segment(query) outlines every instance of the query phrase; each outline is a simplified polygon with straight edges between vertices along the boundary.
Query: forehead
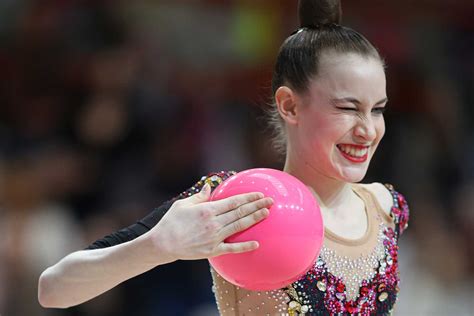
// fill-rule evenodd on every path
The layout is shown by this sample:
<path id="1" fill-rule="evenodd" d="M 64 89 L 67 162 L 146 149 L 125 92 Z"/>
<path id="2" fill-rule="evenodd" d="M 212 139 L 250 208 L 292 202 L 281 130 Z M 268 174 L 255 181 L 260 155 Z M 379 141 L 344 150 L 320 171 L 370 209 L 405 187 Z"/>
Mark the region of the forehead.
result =
<path id="1" fill-rule="evenodd" d="M 386 82 L 384 69 L 380 60 L 373 57 L 366 57 L 353 53 L 340 53 L 328 51 L 323 53 L 320 58 L 318 72 L 317 76 L 309 81 L 309 95 L 315 97 L 328 97 L 333 98 L 354 97 L 365 102 L 376 102 L 386 97 Z"/>

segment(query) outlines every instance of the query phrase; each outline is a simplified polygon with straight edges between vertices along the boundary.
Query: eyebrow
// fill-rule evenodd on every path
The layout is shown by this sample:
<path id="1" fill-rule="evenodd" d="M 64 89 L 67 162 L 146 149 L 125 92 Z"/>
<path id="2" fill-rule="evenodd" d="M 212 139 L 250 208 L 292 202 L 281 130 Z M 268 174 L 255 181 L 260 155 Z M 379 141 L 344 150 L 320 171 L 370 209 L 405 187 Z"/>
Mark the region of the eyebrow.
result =
<path id="1" fill-rule="evenodd" d="M 333 104 L 337 103 L 341 103 L 346 102 L 353 103 L 357 105 L 360 105 L 361 103 L 358 99 L 351 97 L 346 97 L 344 98 L 335 98 L 330 100 Z M 375 103 L 375 105 L 379 105 L 387 102 L 388 100 L 388 98 L 386 96 L 385 98 Z"/>

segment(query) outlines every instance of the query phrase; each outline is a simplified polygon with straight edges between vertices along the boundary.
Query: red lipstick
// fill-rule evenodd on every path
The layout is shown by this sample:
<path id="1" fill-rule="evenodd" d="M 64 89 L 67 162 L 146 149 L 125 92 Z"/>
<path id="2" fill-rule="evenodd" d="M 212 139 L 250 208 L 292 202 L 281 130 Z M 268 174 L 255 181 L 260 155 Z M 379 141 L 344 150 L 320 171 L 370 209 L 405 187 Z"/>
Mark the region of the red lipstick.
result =
<path id="1" fill-rule="evenodd" d="M 368 148 L 367 146 L 355 145 L 343 145 L 346 146 L 354 147 L 358 149 L 363 149 L 367 148 L 367 151 L 365 155 L 359 157 L 353 156 L 343 151 L 338 144 L 338 148 L 343 157 L 347 159 L 352 162 L 357 163 L 362 163 L 366 161 L 368 157 Z"/>

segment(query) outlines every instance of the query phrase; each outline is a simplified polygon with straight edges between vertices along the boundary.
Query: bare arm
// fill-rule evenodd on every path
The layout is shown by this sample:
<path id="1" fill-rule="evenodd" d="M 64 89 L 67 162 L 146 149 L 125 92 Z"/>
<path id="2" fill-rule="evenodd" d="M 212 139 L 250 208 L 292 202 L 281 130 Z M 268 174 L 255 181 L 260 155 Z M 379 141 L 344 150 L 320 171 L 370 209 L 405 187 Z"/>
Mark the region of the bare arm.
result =
<path id="1" fill-rule="evenodd" d="M 207 258 L 227 253 L 235 253 L 253 250 L 259 246 L 255 241 L 228 244 L 224 242 L 226 238 L 255 224 L 268 216 L 268 208 L 272 203 L 271 199 L 263 197 L 262 193 L 251 193 L 233 196 L 219 201 L 207 202 L 210 195 L 210 188 L 207 184 L 201 192 L 190 197 L 174 202 L 169 210 L 156 226 L 146 233 L 131 241 L 107 248 L 80 251 L 70 254 L 51 267 L 45 270 L 40 277 L 38 295 L 40 304 L 45 307 L 64 308 L 80 304 L 101 294 L 124 281 L 160 265 L 172 262 L 180 259 L 189 260 Z"/>
<path id="2" fill-rule="evenodd" d="M 91 250 L 83 250 L 72 253 L 64 258 L 55 265 L 48 268 L 41 275 L 39 280 L 38 295 L 39 301 L 43 307 L 67 308 L 85 302 L 105 292 L 126 280 L 145 272 L 159 265 L 174 261 L 159 249 L 159 245 L 153 244 L 149 232 L 131 241 L 107 248 Z"/>

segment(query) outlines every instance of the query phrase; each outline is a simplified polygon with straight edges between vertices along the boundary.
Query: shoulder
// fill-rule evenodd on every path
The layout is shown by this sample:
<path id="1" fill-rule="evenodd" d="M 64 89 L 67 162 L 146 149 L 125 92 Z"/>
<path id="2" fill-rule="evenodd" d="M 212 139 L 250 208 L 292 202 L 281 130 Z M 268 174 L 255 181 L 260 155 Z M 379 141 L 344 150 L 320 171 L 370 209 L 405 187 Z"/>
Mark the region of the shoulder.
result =
<path id="1" fill-rule="evenodd" d="M 199 192 L 206 183 L 208 183 L 213 191 L 219 184 L 237 173 L 236 171 L 220 171 L 218 172 L 211 172 L 201 177 L 194 185 L 187 189 L 176 197 L 174 199 L 180 199 L 188 197 L 194 194 Z"/>
<path id="2" fill-rule="evenodd" d="M 380 205 L 383 210 L 387 215 L 391 216 L 391 211 L 393 206 L 394 206 L 392 193 L 389 190 L 386 186 L 381 183 L 375 182 L 374 183 L 366 184 L 358 184 L 362 187 L 366 189 L 370 192 L 376 197 L 377 201 Z"/>
<path id="3" fill-rule="evenodd" d="M 408 222 L 410 214 L 408 204 L 404 196 L 396 190 L 391 184 L 372 183 L 370 184 L 361 184 L 361 186 L 365 188 L 369 191 L 376 197 L 377 201 L 385 212 L 393 219 L 397 228 L 397 233 L 398 235 L 402 234 L 404 230 L 408 227 Z"/>

